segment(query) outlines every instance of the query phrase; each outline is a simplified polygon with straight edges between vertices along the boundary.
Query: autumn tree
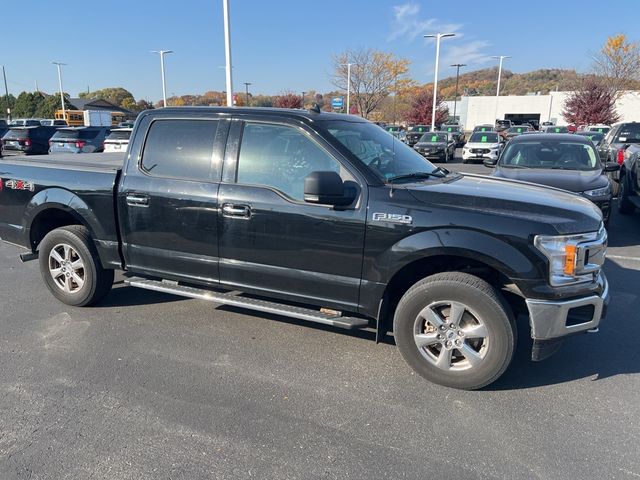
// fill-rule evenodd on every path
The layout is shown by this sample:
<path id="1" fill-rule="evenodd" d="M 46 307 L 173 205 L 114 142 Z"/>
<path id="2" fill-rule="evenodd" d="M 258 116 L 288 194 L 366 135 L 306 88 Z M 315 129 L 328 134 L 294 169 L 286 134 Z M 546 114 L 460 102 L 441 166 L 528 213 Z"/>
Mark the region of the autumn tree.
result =
<path id="1" fill-rule="evenodd" d="M 357 106 L 357 110 L 363 117 L 368 118 L 371 113 L 376 110 L 382 101 L 393 91 L 397 92 L 408 80 L 404 75 L 408 72 L 409 60 L 396 58 L 393 54 L 371 49 L 351 49 L 334 56 L 332 60 L 333 74 L 332 83 L 342 91 L 347 91 L 348 71 L 347 63 L 351 63 L 350 88 L 352 104 Z"/>
<path id="2" fill-rule="evenodd" d="M 131 101 L 135 102 L 134 96 L 127 90 L 121 87 L 110 87 L 107 88 L 96 90 L 92 92 L 83 92 L 78 95 L 82 98 L 91 99 L 98 99 L 98 98 L 106 100 L 114 104 L 122 107 L 126 99 L 130 99 Z"/>
<path id="3" fill-rule="evenodd" d="M 134 111 L 140 111 L 152 109 L 154 108 L 153 103 L 149 101 L 144 99 L 141 99 L 136 102 L 136 107 L 135 105 Z"/>
<path id="4" fill-rule="evenodd" d="M 302 100 L 301 96 L 296 95 L 291 92 L 286 92 L 282 94 L 275 97 L 273 101 L 273 106 L 277 108 L 290 108 L 295 109 L 302 108 Z"/>
<path id="5" fill-rule="evenodd" d="M 580 88 L 572 92 L 565 101 L 562 115 L 569 122 L 576 125 L 585 124 L 605 124 L 610 125 L 618 121 L 619 117 L 615 109 L 615 105 L 616 97 L 610 86 L 604 83 L 602 79 L 591 76 L 585 79 Z"/>
<path id="6" fill-rule="evenodd" d="M 625 34 L 619 34 L 609 37 L 601 49 L 594 57 L 594 70 L 597 75 L 603 78 L 605 84 L 617 98 L 622 91 L 632 89 L 634 85 L 633 80 L 640 79 L 640 50 L 638 42 L 629 42 Z"/>
<path id="7" fill-rule="evenodd" d="M 432 89 L 424 88 L 419 90 L 413 99 L 406 115 L 406 119 L 409 123 L 420 124 L 431 124 L 433 108 L 433 93 Z M 436 125 L 441 125 L 447 121 L 449 114 L 448 107 L 442 101 L 438 99 L 436 107 L 436 112 L 435 121 Z"/>

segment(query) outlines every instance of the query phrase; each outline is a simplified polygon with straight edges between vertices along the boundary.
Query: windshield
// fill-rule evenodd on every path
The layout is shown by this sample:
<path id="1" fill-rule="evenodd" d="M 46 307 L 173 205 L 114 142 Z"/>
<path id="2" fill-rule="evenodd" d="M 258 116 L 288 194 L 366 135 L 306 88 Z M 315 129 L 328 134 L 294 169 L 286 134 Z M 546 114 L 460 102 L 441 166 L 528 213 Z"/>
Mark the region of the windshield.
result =
<path id="1" fill-rule="evenodd" d="M 391 133 L 396 132 L 397 132 L 401 131 L 401 127 L 397 126 L 389 126 L 391 127 L 387 127 L 387 131 Z"/>
<path id="2" fill-rule="evenodd" d="M 505 167 L 518 168 L 563 169 L 570 170 L 594 170 L 601 167 L 593 145 L 568 141 L 525 141 L 527 142 L 509 143 L 500 160 L 500 165 Z"/>
<path id="3" fill-rule="evenodd" d="M 460 131 L 460 127 L 458 126 L 444 126 L 440 129 L 443 131 L 448 132 L 458 132 Z"/>
<path id="4" fill-rule="evenodd" d="M 523 133 L 529 130 L 528 129 L 527 127 L 519 126 L 515 126 L 517 127 L 513 127 L 509 128 L 508 132 L 511 133 Z"/>
<path id="5" fill-rule="evenodd" d="M 610 127 L 599 127 L 591 126 L 593 127 L 589 127 L 588 130 L 590 132 L 596 132 L 604 134 L 608 133 L 610 129 Z"/>
<path id="6" fill-rule="evenodd" d="M 635 124 L 628 124 L 621 127 L 619 131 L 618 135 L 614 143 L 640 143 L 640 123 Z"/>
<path id="7" fill-rule="evenodd" d="M 511 121 L 505 120 L 500 120 L 495 123 L 499 126 L 509 126 L 511 125 Z"/>
<path id="8" fill-rule="evenodd" d="M 411 127 L 410 132 L 415 133 L 422 133 L 431 131 L 431 127 L 429 126 L 413 126 L 415 127 Z"/>
<path id="9" fill-rule="evenodd" d="M 433 143 L 438 142 L 443 143 L 448 141 L 448 135 L 445 133 L 425 133 L 419 140 L 419 142 L 428 143 Z"/>
<path id="10" fill-rule="evenodd" d="M 494 131 L 494 128 L 490 126 L 477 126 L 474 128 L 474 132 L 490 132 Z"/>
<path id="11" fill-rule="evenodd" d="M 551 133 L 567 133 L 569 132 L 568 127 L 564 126 L 560 127 L 554 126 L 550 126 L 552 127 L 547 127 L 546 132 Z"/>
<path id="12" fill-rule="evenodd" d="M 29 130 L 25 128 L 21 128 L 19 129 L 11 129 L 5 134 L 3 138 L 6 139 L 20 139 L 29 137 Z"/>
<path id="13" fill-rule="evenodd" d="M 487 132 L 477 132 L 472 134 L 469 140 L 470 143 L 499 143 L 499 138 L 497 133 Z"/>
<path id="14" fill-rule="evenodd" d="M 107 140 L 128 140 L 131 134 L 131 131 L 127 130 L 128 131 L 113 131 L 107 138 Z"/>
<path id="15" fill-rule="evenodd" d="M 336 120 L 325 120 L 317 123 L 322 127 L 332 136 L 345 146 L 351 153 L 383 180 L 387 181 L 395 177 L 420 172 L 433 173 L 437 168 L 413 149 L 371 123 Z"/>
<path id="16" fill-rule="evenodd" d="M 588 138 L 597 145 L 604 137 L 604 134 L 602 133 L 597 132 L 593 131 L 588 131 L 584 132 L 577 132 L 577 135 L 584 136 Z"/>

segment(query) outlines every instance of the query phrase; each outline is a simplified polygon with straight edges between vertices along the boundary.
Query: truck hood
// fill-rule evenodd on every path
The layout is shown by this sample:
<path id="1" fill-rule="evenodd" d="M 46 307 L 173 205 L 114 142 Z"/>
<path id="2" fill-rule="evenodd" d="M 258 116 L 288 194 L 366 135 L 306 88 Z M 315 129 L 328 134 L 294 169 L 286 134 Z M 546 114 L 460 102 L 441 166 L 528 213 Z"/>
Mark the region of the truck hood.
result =
<path id="1" fill-rule="evenodd" d="M 598 207 L 590 201 L 578 195 L 557 189 L 534 185 L 530 183 L 462 173 L 448 182 L 438 183 L 416 183 L 405 186 L 413 197 L 420 202 L 442 205 L 444 207 L 468 210 L 488 215 L 495 215 L 526 220 L 551 226 L 559 234 L 570 234 L 597 231 L 602 221 L 602 215 Z"/>
<path id="2" fill-rule="evenodd" d="M 435 147 L 440 148 L 444 148 L 449 144 L 442 142 L 417 142 L 414 147 L 425 148 Z"/>
<path id="3" fill-rule="evenodd" d="M 524 181 L 557 188 L 577 193 L 583 192 L 589 190 L 606 187 L 609 182 L 608 178 L 602 174 L 601 170 L 584 171 L 570 170 L 546 169 L 533 169 L 499 168 L 492 175 L 496 177 Z"/>

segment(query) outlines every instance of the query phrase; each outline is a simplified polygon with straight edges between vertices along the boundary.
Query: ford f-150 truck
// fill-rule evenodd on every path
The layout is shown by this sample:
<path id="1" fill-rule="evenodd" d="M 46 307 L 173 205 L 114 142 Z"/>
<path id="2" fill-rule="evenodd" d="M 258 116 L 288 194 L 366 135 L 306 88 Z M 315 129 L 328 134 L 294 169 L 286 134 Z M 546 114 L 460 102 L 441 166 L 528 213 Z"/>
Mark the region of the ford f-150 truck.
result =
<path id="1" fill-rule="evenodd" d="M 498 379 L 513 358 L 518 331 L 533 338 L 532 359 L 539 360 L 554 352 L 561 338 L 579 332 L 596 331 L 608 303 L 608 285 L 602 269 L 608 240 L 599 209 L 579 195 L 519 182 L 450 172 L 436 166 L 383 130 L 359 117 L 318 111 L 229 108 L 166 108 L 142 113 L 136 123 L 126 155 L 57 156 L 4 159 L 0 169 L 0 238 L 28 249 L 22 260 L 38 259 L 44 283 L 55 297 L 68 305 L 85 306 L 99 302 L 111 289 L 115 270 L 125 270 L 129 285 L 346 328 L 372 328 L 378 341 L 391 332 L 402 356 L 417 373 L 436 383 L 462 389 L 478 389 Z"/>

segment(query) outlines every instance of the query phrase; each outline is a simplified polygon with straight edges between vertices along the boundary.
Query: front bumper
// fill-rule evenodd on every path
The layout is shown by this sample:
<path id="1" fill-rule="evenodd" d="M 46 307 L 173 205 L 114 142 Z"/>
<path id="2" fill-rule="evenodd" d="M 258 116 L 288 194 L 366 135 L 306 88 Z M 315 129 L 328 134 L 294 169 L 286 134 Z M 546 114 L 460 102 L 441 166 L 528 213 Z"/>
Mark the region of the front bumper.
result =
<path id="1" fill-rule="evenodd" d="M 490 153 L 473 153 L 469 151 L 465 152 L 463 150 L 463 160 L 482 160 L 486 159 L 497 160 L 498 156 L 498 154 L 489 152 Z"/>
<path id="2" fill-rule="evenodd" d="M 531 335 L 534 340 L 550 340 L 585 331 L 596 329 L 606 313 L 606 309 L 610 298 L 608 282 L 604 273 L 600 272 L 597 281 L 601 286 L 600 293 L 570 300 L 548 300 L 526 299 L 526 303 L 530 317 Z"/>

